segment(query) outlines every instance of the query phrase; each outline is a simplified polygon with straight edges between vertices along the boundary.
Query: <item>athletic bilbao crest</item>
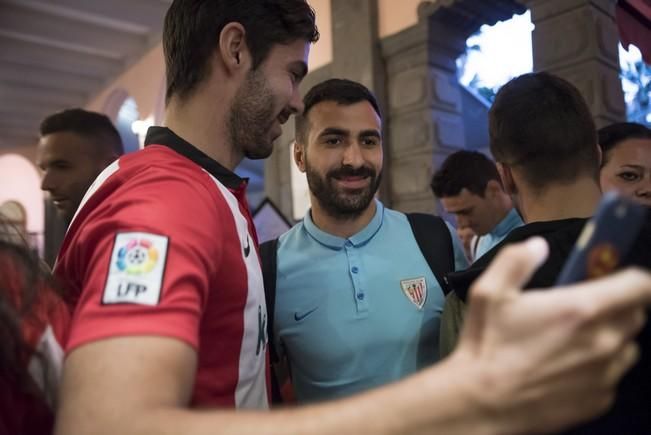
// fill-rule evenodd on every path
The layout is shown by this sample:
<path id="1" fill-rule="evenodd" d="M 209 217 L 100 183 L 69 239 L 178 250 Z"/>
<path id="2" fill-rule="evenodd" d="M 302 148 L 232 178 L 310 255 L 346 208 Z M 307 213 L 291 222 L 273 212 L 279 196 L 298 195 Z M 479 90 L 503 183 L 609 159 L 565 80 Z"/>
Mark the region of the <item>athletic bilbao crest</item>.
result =
<path id="1" fill-rule="evenodd" d="M 419 278 L 402 280 L 400 281 L 401 287 L 404 293 L 411 302 L 416 305 L 418 309 L 422 309 L 426 299 L 427 295 L 427 286 L 426 281 L 424 277 Z"/>

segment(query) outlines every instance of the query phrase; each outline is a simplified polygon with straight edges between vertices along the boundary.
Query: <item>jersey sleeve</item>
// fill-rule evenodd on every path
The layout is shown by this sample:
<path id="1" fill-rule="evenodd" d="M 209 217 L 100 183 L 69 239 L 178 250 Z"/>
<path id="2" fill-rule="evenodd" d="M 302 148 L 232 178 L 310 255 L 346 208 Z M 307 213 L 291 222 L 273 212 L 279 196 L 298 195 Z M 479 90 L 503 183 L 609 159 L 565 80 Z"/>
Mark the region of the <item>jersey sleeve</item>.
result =
<path id="1" fill-rule="evenodd" d="M 182 340 L 197 349 L 199 342 L 199 324 L 211 284 L 210 279 L 221 257 L 221 224 L 217 206 L 212 205 L 221 199 L 200 184 L 193 184 L 179 176 L 148 177 L 126 184 L 109 195 L 87 215 L 77 229 L 61 266 L 77 279 L 80 291 L 74 312 L 66 348 L 68 352 L 83 344 L 109 337 L 143 335 L 164 336 Z"/>
<path id="2" fill-rule="evenodd" d="M 465 270 L 469 265 L 467 258 L 466 258 L 462 244 L 458 237 L 454 228 L 451 224 L 446 221 L 446 225 L 451 236 L 454 254 L 455 271 Z"/>

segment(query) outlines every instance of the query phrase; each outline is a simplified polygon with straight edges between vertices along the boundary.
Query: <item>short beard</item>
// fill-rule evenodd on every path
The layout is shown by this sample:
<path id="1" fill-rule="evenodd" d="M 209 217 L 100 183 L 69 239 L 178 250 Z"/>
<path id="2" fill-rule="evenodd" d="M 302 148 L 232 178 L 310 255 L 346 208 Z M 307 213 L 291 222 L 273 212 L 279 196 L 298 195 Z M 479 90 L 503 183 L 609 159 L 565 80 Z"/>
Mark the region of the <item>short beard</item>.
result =
<path id="1" fill-rule="evenodd" d="M 231 107 L 227 125 L 230 142 L 234 149 L 239 151 L 246 157 L 250 159 L 263 159 L 269 157 L 273 149 L 272 143 L 268 143 L 269 139 L 268 134 L 274 119 L 273 106 L 273 96 L 267 85 L 264 75 L 259 70 L 249 71 L 244 82 L 237 92 Z"/>
<path id="2" fill-rule="evenodd" d="M 349 166 L 343 166 L 338 169 L 328 172 L 324 178 L 306 162 L 306 174 L 309 188 L 319 204 L 328 215 L 338 220 L 352 220 L 360 216 L 369 206 L 380 184 L 382 173 L 376 174 L 375 170 L 366 166 L 356 169 Z M 371 178 L 368 187 L 351 191 L 347 194 L 337 190 L 334 184 L 334 179 L 343 176 L 365 176 Z"/>

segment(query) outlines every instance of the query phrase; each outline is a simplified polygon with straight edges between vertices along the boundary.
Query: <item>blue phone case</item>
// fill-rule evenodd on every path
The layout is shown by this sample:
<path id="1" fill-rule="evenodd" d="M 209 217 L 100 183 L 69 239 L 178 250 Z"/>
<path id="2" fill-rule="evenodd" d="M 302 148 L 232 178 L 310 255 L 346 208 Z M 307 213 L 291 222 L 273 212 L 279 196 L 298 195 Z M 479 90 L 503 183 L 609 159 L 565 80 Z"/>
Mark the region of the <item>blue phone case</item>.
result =
<path id="1" fill-rule="evenodd" d="M 557 280 L 556 285 L 562 285 L 600 277 L 612 272 L 617 268 L 630 249 L 645 220 L 646 208 L 614 192 L 608 192 L 603 197 L 594 216 L 587 222 Z"/>

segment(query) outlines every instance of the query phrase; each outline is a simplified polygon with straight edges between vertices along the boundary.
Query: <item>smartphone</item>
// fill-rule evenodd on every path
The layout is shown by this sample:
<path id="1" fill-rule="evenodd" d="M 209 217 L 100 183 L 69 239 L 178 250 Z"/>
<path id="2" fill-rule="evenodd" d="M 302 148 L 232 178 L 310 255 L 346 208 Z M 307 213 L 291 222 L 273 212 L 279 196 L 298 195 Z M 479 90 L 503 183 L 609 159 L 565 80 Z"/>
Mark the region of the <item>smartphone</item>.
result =
<path id="1" fill-rule="evenodd" d="M 647 208 L 628 199 L 615 192 L 608 192 L 603 197 L 593 217 L 585 225 L 557 280 L 556 285 L 563 285 L 585 280 L 601 277 L 614 271 L 628 253 L 645 221 Z"/>

